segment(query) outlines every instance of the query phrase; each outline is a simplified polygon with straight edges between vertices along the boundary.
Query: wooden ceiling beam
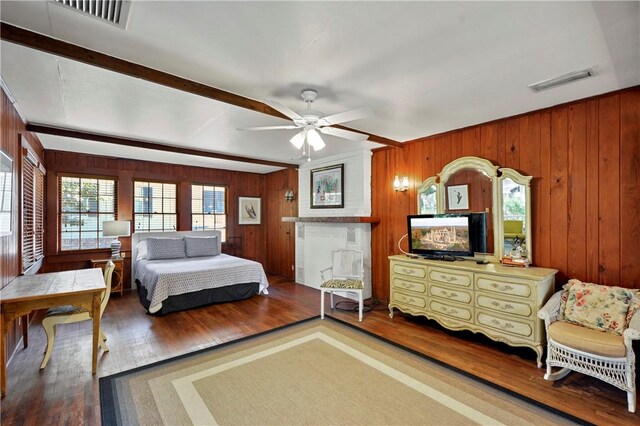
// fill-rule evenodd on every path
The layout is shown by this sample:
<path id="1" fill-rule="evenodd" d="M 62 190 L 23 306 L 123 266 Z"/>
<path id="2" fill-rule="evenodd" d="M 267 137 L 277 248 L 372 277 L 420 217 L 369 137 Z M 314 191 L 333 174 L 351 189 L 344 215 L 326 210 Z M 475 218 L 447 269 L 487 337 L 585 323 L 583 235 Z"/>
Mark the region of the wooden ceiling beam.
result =
<path id="1" fill-rule="evenodd" d="M 27 123 L 26 130 L 31 132 L 72 138 L 93 141 L 132 147 L 176 153 L 239 162 L 293 169 L 300 167 L 297 164 L 272 161 L 208 151 L 149 142 L 117 136 L 94 133 L 74 129 L 55 127 L 41 124 Z"/>
<path id="2" fill-rule="evenodd" d="M 264 103 L 164 72 L 88 49 L 2 22 L 0 22 L 0 38 L 3 40 L 65 58 L 105 69 L 118 73 L 175 89 L 272 116 L 289 120 L 287 117 Z M 368 135 L 368 140 L 373 142 L 396 147 L 403 147 L 402 143 L 387 138 L 342 126 L 333 126 Z"/>

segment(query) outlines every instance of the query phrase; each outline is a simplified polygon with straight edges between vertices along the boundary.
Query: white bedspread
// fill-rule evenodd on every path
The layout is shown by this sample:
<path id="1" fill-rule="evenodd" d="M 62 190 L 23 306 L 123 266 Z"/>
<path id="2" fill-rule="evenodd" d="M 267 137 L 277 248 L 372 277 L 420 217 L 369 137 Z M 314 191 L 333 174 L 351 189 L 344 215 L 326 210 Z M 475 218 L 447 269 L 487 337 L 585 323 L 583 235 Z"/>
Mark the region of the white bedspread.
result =
<path id="1" fill-rule="evenodd" d="M 261 263 L 224 254 L 211 257 L 205 257 L 162 260 L 151 260 L 143 259 L 136 262 L 135 277 L 147 290 L 147 298 L 150 302 L 150 306 L 154 307 L 171 296 L 203 290 L 244 283 L 255 282 L 259 283 L 259 293 L 267 294 L 268 282 Z"/>

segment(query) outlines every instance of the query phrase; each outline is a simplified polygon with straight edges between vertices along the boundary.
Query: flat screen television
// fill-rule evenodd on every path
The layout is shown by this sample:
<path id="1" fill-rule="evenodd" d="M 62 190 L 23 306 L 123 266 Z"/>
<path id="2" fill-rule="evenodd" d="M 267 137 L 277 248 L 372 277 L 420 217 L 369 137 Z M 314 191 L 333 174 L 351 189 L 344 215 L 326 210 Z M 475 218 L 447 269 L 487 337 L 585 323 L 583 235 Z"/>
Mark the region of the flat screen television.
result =
<path id="1" fill-rule="evenodd" d="M 427 215 L 409 215 L 407 220 L 408 224 L 409 248 L 410 253 L 421 256 L 435 258 L 454 258 L 458 256 L 473 256 L 474 252 L 472 233 L 472 226 L 471 214 L 447 214 L 437 215 L 429 214 Z"/>

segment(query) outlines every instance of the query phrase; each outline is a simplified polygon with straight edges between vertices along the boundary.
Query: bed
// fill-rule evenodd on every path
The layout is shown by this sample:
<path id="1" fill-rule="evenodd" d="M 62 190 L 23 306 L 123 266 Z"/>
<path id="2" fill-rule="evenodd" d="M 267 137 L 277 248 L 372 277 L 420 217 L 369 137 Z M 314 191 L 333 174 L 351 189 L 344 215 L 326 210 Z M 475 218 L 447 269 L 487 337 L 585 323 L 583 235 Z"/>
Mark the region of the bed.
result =
<path id="1" fill-rule="evenodd" d="M 221 231 L 182 231 L 178 232 L 136 233 L 132 234 L 132 276 L 138 292 L 140 302 L 150 314 L 161 315 L 211 304 L 242 300 L 258 294 L 268 294 L 268 282 L 262 265 L 257 262 L 228 255 L 221 253 Z M 179 241 L 183 241 L 184 255 L 180 256 Z"/>

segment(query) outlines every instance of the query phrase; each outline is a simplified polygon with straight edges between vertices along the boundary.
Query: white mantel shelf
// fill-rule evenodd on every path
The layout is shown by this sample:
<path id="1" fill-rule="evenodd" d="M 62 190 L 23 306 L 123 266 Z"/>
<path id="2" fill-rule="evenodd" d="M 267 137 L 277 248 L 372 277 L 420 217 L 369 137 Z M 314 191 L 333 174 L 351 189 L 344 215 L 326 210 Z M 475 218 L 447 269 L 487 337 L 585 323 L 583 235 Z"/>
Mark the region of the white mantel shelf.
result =
<path id="1" fill-rule="evenodd" d="M 317 223 L 379 223 L 380 219 L 377 217 L 348 216 L 343 216 L 341 217 L 282 217 L 282 222 L 294 222 Z"/>

